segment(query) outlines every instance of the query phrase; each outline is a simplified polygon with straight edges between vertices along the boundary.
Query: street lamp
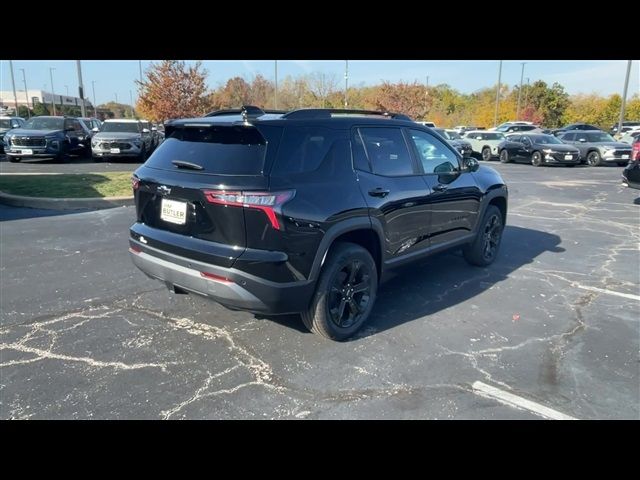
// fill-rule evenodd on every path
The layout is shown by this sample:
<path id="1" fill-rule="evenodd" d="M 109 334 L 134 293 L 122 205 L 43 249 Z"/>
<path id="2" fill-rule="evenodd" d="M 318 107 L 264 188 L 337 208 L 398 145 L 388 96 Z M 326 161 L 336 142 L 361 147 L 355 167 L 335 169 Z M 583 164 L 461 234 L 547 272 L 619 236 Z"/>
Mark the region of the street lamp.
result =
<path id="1" fill-rule="evenodd" d="M 70 96 L 69 95 L 68 85 L 64 85 L 64 86 L 66 90 L 66 96 Z"/>
<path id="2" fill-rule="evenodd" d="M 519 116 L 520 110 L 520 105 L 522 90 L 523 82 L 524 76 L 523 78 L 524 71 L 524 67 L 526 62 L 522 62 L 521 78 L 520 82 L 520 86 L 518 94 L 517 108 L 516 115 L 516 120 L 520 120 L 520 114 Z"/>
<path id="3" fill-rule="evenodd" d="M 52 72 L 56 69 L 53 67 L 49 67 L 50 73 L 50 78 L 52 89 L 52 105 L 53 115 L 56 116 L 55 96 L 55 95 Z"/>
<path id="4" fill-rule="evenodd" d="M 344 101 L 344 105 L 345 109 L 347 108 L 348 104 L 348 60 L 345 60 L 345 86 Z"/>
<path id="5" fill-rule="evenodd" d="M 24 87 L 25 89 L 25 95 L 27 103 L 26 103 L 28 118 L 30 118 L 29 99 L 27 86 L 26 82 L 25 69 L 21 68 L 20 70 L 22 71 Z M 16 104 L 16 114 L 18 111 L 18 107 Z"/>
<path id="6" fill-rule="evenodd" d="M 97 107 L 95 91 L 95 80 L 93 80 L 91 81 L 92 85 L 92 87 L 94 106 L 94 115 L 96 118 L 98 117 L 97 112 Z"/>
<path id="7" fill-rule="evenodd" d="M 499 106 L 500 92 L 501 82 L 502 60 L 500 60 L 499 64 L 499 68 L 498 83 L 496 93 L 495 109 L 494 118 L 494 126 L 497 126 L 498 116 Z"/>

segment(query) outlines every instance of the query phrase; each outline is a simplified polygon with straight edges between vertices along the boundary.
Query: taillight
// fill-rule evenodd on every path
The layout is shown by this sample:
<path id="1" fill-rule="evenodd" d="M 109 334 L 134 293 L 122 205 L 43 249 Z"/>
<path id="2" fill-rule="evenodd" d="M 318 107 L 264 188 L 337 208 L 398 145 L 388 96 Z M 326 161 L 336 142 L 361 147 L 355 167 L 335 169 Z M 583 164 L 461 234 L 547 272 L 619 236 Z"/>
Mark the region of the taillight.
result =
<path id="1" fill-rule="evenodd" d="M 140 181 L 139 177 L 133 176 L 131 178 L 132 183 L 132 187 L 134 191 L 138 189 Z"/>
<path id="2" fill-rule="evenodd" d="M 281 213 L 281 206 L 294 197 L 295 191 L 293 190 L 274 192 L 233 192 L 221 190 L 205 190 L 204 193 L 208 202 L 227 206 L 242 207 L 261 210 L 266 214 L 273 228 L 281 231 L 281 228 L 276 213 Z"/>
<path id="3" fill-rule="evenodd" d="M 141 249 L 135 246 L 131 246 L 130 245 L 129 250 L 132 253 L 137 254 L 141 253 Z"/>

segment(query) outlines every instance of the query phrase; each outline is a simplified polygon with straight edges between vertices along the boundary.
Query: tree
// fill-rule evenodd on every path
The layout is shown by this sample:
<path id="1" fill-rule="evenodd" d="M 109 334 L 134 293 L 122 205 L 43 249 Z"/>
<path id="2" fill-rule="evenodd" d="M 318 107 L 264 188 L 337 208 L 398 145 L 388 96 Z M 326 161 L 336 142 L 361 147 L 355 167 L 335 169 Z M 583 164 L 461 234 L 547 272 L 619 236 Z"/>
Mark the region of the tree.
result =
<path id="1" fill-rule="evenodd" d="M 33 115 L 34 115 L 33 111 L 25 106 L 23 105 L 19 105 L 18 108 L 18 116 L 23 118 L 27 118 L 29 115 L 30 112 L 32 116 Z"/>
<path id="2" fill-rule="evenodd" d="M 242 78 L 237 76 L 229 79 L 223 87 L 212 94 L 209 98 L 209 103 L 214 110 L 233 108 L 238 108 L 243 105 L 250 104 L 251 96 L 251 86 Z"/>
<path id="3" fill-rule="evenodd" d="M 542 116 L 542 124 L 547 127 L 551 128 L 561 126 L 564 114 L 570 103 L 568 94 L 564 91 L 564 87 L 556 82 L 550 89 L 544 81 L 538 80 L 530 88 L 528 94 L 528 103 L 534 107 Z"/>
<path id="4" fill-rule="evenodd" d="M 196 117 L 205 114 L 210 108 L 207 94 L 206 82 L 207 70 L 201 70 L 201 62 L 197 62 L 194 66 L 187 67 L 184 61 L 165 60 L 157 64 L 151 64 L 146 71 L 146 80 L 142 82 L 136 81 L 139 88 L 139 98 L 135 109 L 148 120 L 163 122 L 168 119 L 175 118 Z"/>
<path id="5" fill-rule="evenodd" d="M 377 109 L 405 114 L 416 120 L 426 119 L 428 113 L 433 100 L 430 96 L 426 95 L 425 87 L 417 82 L 409 83 L 401 82 L 394 84 L 388 82 L 384 82 L 379 90 L 377 100 Z"/>
<path id="6" fill-rule="evenodd" d="M 49 115 L 49 110 L 47 105 L 43 103 L 36 103 L 34 106 L 33 110 L 33 114 L 34 116 Z"/>

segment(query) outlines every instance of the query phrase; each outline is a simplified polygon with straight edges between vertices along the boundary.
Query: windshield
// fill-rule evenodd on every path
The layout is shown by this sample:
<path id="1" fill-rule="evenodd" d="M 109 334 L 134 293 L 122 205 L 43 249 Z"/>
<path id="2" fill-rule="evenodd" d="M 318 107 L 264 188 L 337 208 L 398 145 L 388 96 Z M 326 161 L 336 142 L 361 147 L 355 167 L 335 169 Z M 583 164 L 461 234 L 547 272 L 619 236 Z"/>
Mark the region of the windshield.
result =
<path id="1" fill-rule="evenodd" d="M 460 134 L 458 132 L 450 130 L 447 130 L 446 133 L 446 138 L 448 138 L 451 140 L 457 140 L 462 138 Z"/>
<path id="2" fill-rule="evenodd" d="M 64 118 L 60 117 L 34 117 L 26 122 L 25 126 L 23 128 L 27 129 L 36 130 L 64 130 Z"/>
<path id="3" fill-rule="evenodd" d="M 504 140 L 506 136 L 502 133 L 492 132 L 482 132 L 474 131 L 476 132 L 471 132 L 466 135 L 471 138 L 482 137 L 481 139 L 486 140 Z"/>
<path id="4" fill-rule="evenodd" d="M 4 128 L 9 129 L 11 128 L 11 123 L 10 119 L 0 119 L 0 128 Z"/>
<path id="5" fill-rule="evenodd" d="M 535 143 L 542 144 L 562 144 L 563 142 L 558 139 L 558 138 L 551 135 L 532 135 L 530 136 L 531 140 Z"/>
<path id="6" fill-rule="evenodd" d="M 595 133 L 590 133 L 586 134 L 586 137 L 587 141 L 592 142 L 615 142 L 615 139 L 610 135 L 604 132 L 599 132 Z"/>
<path id="7" fill-rule="evenodd" d="M 137 122 L 106 122 L 102 125 L 101 132 L 118 132 L 135 133 L 139 133 L 139 127 Z"/>

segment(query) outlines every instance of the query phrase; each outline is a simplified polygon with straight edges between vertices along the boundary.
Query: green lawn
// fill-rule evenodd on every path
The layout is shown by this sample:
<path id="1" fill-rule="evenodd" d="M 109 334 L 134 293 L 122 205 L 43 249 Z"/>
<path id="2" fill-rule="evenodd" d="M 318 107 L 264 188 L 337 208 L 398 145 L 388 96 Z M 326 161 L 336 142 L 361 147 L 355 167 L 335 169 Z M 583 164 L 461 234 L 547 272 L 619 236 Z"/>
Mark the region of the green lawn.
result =
<path id="1" fill-rule="evenodd" d="M 38 197 L 71 198 L 82 198 L 124 196 L 132 196 L 131 173 L 127 172 L 117 172 L 115 173 L 84 174 L 38 175 L 0 175 L 0 191 L 11 194 Z"/>

